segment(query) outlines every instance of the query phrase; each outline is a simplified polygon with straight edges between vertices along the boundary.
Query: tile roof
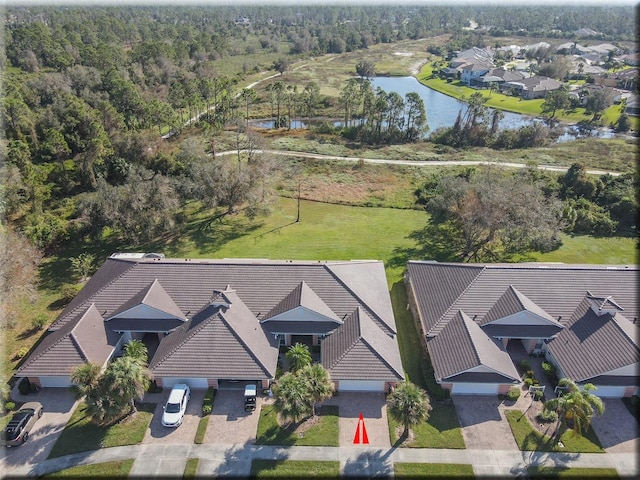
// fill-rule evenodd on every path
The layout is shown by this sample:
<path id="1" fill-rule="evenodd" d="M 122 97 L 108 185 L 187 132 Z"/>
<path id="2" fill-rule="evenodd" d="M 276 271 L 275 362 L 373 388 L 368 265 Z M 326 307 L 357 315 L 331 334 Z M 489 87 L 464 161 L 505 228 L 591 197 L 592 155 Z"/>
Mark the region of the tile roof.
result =
<path id="1" fill-rule="evenodd" d="M 27 360 L 15 373 L 19 376 L 68 376 L 79 365 L 86 362 L 91 362 L 102 366 L 111 356 L 121 335 L 115 333 L 105 326 L 104 320 L 93 303 L 87 309 L 61 328 L 48 334 L 29 356 Z"/>
<path id="2" fill-rule="evenodd" d="M 387 372 L 396 369 L 403 374 L 395 336 L 396 328 L 383 264 L 379 261 L 279 261 L 239 259 L 209 260 L 172 259 L 116 256 L 109 258 L 56 320 L 53 330 L 62 330 L 61 336 L 92 306 L 111 328 L 134 328 L 142 317 L 151 331 L 165 331 L 167 321 L 181 322 L 170 326 L 176 329 L 163 339 L 150 365 L 157 376 L 212 376 L 220 378 L 270 378 L 274 376 L 277 356 L 277 343 L 269 328 L 283 327 L 274 322 L 259 323 L 258 318 L 297 303 L 324 315 L 331 321 L 325 325 L 315 324 L 330 332 L 341 320 L 357 311 L 370 322 L 372 332 L 365 335 L 368 345 L 381 348 L 380 361 L 388 363 Z M 367 376 L 374 370 L 368 364 L 361 367 Z M 376 337 L 385 337 L 390 341 L 379 341 Z M 150 311 L 159 312 L 156 319 Z"/>
<path id="3" fill-rule="evenodd" d="M 225 294 L 231 301 L 229 308 L 208 305 L 195 315 L 190 321 L 164 338 L 161 342 L 149 368 L 155 376 L 248 379 L 274 378 L 278 355 L 278 342 L 274 337 L 266 332 L 255 317 L 234 291 L 226 291 Z"/>
<path id="4" fill-rule="evenodd" d="M 475 370 L 477 374 L 481 372 L 499 374 L 504 380 L 510 381 L 519 379 L 519 375 L 502 344 L 487 336 L 477 324 L 462 311 L 458 311 L 447 325 L 437 336 L 428 338 L 427 345 L 433 364 L 436 379 L 440 381 L 448 381 L 449 377 Z"/>
<path id="5" fill-rule="evenodd" d="M 634 325 L 620 313 L 612 314 L 606 313 L 599 316 L 592 310 L 590 300 L 585 297 L 556 338 L 548 342 L 548 349 L 561 366 L 565 376 L 573 379 L 577 382 L 583 382 L 620 368 L 640 362 L 640 349 L 638 345 L 638 326 Z"/>
<path id="6" fill-rule="evenodd" d="M 509 294 L 511 301 L 521 302 L 526 297 L 530 309 L 535 305 L 564 327 L 548 345 L 561 365 L 567 364 L 567 374 L 578 380 L 596 376 L 638 361 L 637 345 L 629 340 L 637 337 L 638 327 L 634 325 L 638 314 L 638 266 L 540 264 L 458 264 L 412 261 L 408 265 L 408 277 L 414 296 L 425 335 L 433 337 L 426 340 L 434 367 L 442 377 L 470 363 L 465 356 L 471 353 L 470 348 L 461 349 L 455 336 L 449 335 L 449 341 L 438 340 L 461 309 L 467 316 L 480 322 L 485 318 L 497 317 L 497 310 L 510 311 L 505 293 L 511 286 L 522 295 Z M 604 298 L 612 296 L 618 306 L 624 309 L 624 316 L 619 312 L 607 322 L 605 314 L 600 317 L 593 313 L 593 320 L 600 318 L 599 322 L 589 322 L 591 307 L 587 295 Z M 499 326 L 488 324 L 481 329 L 500 337 Z M 502 299 L 503 306 L 494 307 Z M 523 328 L 521 336 L 529 331 Z M 496 307 L 491 317 L 486 317 Z"/>
<path id="7" fill-rule="evenodd" d="M 336 315 L 304 281 L 303 281 L 290 292 L 287 296 L 265 315 L 261 321 L 263 323 L 274 317 L 286 312 L 290 311 L 298 307 L 303 307 L 329 319 L 335 320 L 336 322 L 341 323 L 341 321 Z"/>
<path id="8" fill-rule="evenodd" d="M 333 380 L 350 379 L 370 379 L 390 381 L 396 381 L 404 379 L 403 369 L 395 336 L 387 333 L 377 326 L 361 308 L 357 308 L 352 314 L 345 318 L 344 323 L 330 336 L 323 340 L 321 350 L 323 368 L 328 369 Z"/>
<path id="9" fill-rule="evenodd" d="M 509 285 L 502 296 L 496 302 L 483 318 L 479 324 L 484 325 L 520 312 L 529 312 L 559 327 L 562 327 L 557 321 L 541 308 L 516 289 L 513 285 Z"/>

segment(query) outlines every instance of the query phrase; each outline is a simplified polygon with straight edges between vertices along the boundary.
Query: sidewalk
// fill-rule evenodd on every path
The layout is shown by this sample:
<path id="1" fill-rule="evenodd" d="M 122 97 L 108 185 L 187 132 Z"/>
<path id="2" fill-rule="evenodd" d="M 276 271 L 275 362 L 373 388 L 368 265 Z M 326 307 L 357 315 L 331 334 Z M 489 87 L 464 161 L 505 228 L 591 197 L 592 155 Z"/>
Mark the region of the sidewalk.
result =
<path id="1" fill-rule="evenodd" d="M 200 458 L 198 475 L 227 475 L 237 477 L 248 476 L 252 459 L 274 459 L 339 461 L 343 475 L 389 476 L 393 474 L 393 464 L 402 462 L 423 463 L 453 463 L 472 464 L 476 476 L 503 477 L 515 477 L 523 474 L 530 465 L 541 465 L 561 467 L 616 468 L 621 478 L 634 477 L 638 473 L 637 457 L 636 453 L 616 454 L 595 454 L 528 452 L 495 450 L 435 449 L 340 447 L 309 447 L 293 446 L 289 447 L 250 445 L 142 445 L 115 447 L 65 456 L 22 467 L 7 473 L 12 476 L 40 476 L 74 466 L 135 458 L 131 476 L 137 475 L 165 477 L 171 472 L 158 467 L 175 463 L 183 465 L 187 458 Z M 182 472 L 176 472 L 179 478 Z"/>

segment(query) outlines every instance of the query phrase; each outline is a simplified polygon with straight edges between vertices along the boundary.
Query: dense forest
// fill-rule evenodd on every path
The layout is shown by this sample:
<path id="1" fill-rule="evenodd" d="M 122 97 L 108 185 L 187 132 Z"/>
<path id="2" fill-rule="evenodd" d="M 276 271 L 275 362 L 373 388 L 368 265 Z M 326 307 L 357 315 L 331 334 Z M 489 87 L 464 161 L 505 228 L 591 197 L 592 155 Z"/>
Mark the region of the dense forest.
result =
<path id="1" fill-rule="evenodd" d="M 249 75 L 268 70 L 284 72 L 289 64 L 305 57 L 365 49 L 372 45 L 451 33 L 450 49 L 490 43 L 492 36 L 505 34 L 573 38 L 577 29 L 587 26 L 598 32 L 594 40 L 634 40 L 635 17 L 631 7 L 575 7 L 417 6 L 280 6 L 158 7 L 34 7 L 8 8 L 4 13 L 4 51 L 0 56 L 4 88 L 0 112 L 6 135 L 2 142 L 2 222 L 47 254 L 71 240 L 102 237 L 107 232 L 115 232 L 129 243 L 143 242 L 184 222 L 183 207 L 194 199 L 228 215 L 241 207 L 253 215 L 265 209 L 272 191 L 265 179 L 273 177 L 278 164 L 259 153 L 260 139 L 240 127 L 257 98 L 237 85 Z M 404 99 L 365 89 L 366 82 L 346 84 L 342 98 L 322 99 L 317 96 L 317 85 L 309 84 L 299 92 L 284 83 L 271 89 L 265 101 L 278 110 L 277 124 L 282 127 L 280 108 L 287 109 L 286 121 L 291 122 L 291 92 L 299 93 L 298 115 L 310 117 L 322 101 L 345 105 L 346 137 L 376 143 L 416 140 L 427 125 L 420 102 L 413 95 Z M 208 160 L 215 147 L 215 134 L 234 124 L 237 132 L 234 146 L 239 151 L 234 164 L 222 159 Z M 179 142 L 163 142 L 161 135 L 171 130 L 180 131 L 187 119 L 202 111 L 212 112 L 202 120 L 206 140 L 181 137 Z M 349 90 L 364 89 L 371 106 L 382 103 L 382 108 L 368 110 L 371 121 L 350 125 Z M 463 30 L 473 20 L 482 28 L 468 34 Z M 398 123 L 402 112 L 415 112 L 408 123 Z M 606 231 L 619 231 L 617 224 Z"/>

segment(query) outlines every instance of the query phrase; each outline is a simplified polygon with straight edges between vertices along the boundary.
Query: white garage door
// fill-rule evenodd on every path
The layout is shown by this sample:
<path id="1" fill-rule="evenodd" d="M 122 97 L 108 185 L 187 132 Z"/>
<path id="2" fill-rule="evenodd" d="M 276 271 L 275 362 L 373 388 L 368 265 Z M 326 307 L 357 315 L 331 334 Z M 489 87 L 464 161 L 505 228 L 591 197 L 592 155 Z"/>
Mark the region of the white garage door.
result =
<path id="1" fill-rule="evenodd" d="M 613 398 L 623 398 L 626 388 L 618 386 L 597 386 L 597 390 L 593 391 L 594 394 L 600 397 Z"/>
<path id="2" fill-rule="evenodd" d="M 43 376 L 45 377 L 40 377 L 41 387 L 51 387 L 58 388 L 67 387 L 71 386 L 71 380 L 69 376 Z"/>
<path id="3" fill-rule="evenodd" d="M 499 384 L 475 383 L 453 383 L 452 392 L 454 394 L 471 394 L 490 395 L 495 394 L 497 395 L 499 387 Z"/>
<path id="4" fill-rule="evenodd" d="M 199 389 L 204 389 L 208 388 L 208 383 L 206 378 L 188 378 L 166 377 L 162 377 L 162 382 L 163 388 L 170 388 L 177 384 L 182 383 L 187 384 L 190 388 Z"/>
<path id="5" fill-rule="evenodd" d="M 338 391 L 369 391 L 384 392 L 385 382 L 383 381 L 361 380 L 339 380 Z"/>

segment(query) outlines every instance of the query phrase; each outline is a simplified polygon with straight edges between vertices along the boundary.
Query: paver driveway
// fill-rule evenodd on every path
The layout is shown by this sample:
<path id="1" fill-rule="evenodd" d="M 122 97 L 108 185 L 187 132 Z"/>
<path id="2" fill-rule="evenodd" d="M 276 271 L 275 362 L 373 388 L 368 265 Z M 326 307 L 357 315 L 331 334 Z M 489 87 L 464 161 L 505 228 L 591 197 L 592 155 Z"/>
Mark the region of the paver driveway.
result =
<path id="1" fill-rule="evenodd" d="M 386 398 L 383 393 L 340 392 L 339 395 L 322 404 L 329 405 L 339 405 L 339 446 L 352 446 L 360 414 L 362 412 L 370 447 L 390 447 L 390 441 L 387 418 Z"/>
<path id="2" fill-rule="evenodd" d="M 0 470 L 9 472 L 13 469 L 29 463 L 42 462 L 47 458 L 59 436 L 70 418 L 75 408 L 76 402 L 69 390 L 65 388 L 50 388 L 41 390 L 35 395 L 13 397 L 18 401 L 37 401 L 42 403 L 44 412 L 31 431 L 27 442 L 19 447 L 1 448 Z"/>
<path id="3" fill-rule="evenodd" d="M 205 437 L 204 443 L 221 444 L 240 444 L 255 443 L 260 411 L 260 407 L 271 401 L 258 395 L 256 409 L 252 412 L 244 412 L 244 390 L 235 389 L 233 390 L 219 390 L 216 394 Z"/>
<path id="4" fill-rule="evenodd" d="M 452 399 L 455 405 L 467 449 L 519 450 L 508 423 L 500 406 L 501 402 L 497 396 L 453 395 Z"/>
<path id="5" fill-rule="evenodd" d="M 162 398 L 158 403 L 151 422 L 143 439 L 143 443 L 148 444 L 193 444 L 201 415 L 202 404 L 206 390 L 200 389 L 192 389 L 190 398 L 182 424 L 178 427 L 174 428 L 164 427 L 161 423 L 163 412 L 163 408 L 169 396 L 171 389 L 164 389 Z"/>
<path id="6" fill-rule="evenodd" d="M 639 451 L 640 443 L 640 433 L 637 420 L 631 414 L 620 399 L 607 398 L 603 400 L 605 407 L 605 411 L 603 415 L 594 415 L 592 421 L 592 425 L 603 447 L 608 453 L 631 453 Z"/>

